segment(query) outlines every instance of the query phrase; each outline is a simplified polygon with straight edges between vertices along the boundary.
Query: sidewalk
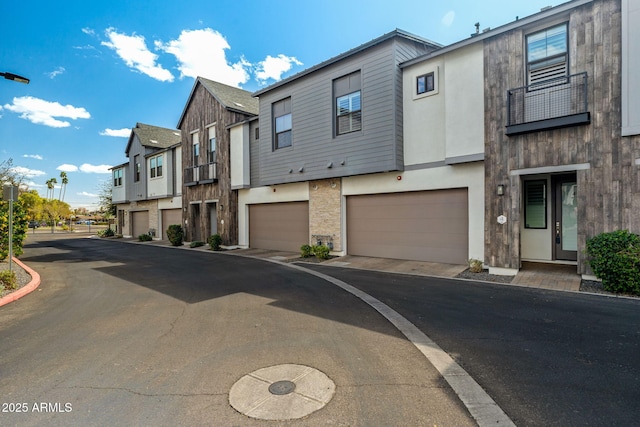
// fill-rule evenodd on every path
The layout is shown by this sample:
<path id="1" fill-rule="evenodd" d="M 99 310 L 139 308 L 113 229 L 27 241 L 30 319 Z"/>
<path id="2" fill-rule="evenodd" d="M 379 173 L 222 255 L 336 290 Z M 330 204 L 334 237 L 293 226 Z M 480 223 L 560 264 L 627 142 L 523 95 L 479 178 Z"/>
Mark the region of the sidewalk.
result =
<path id="1" fill-rule="evenodd" d="M 561 265 L 525 262 L 518 274 L 509 280 L 509 276 L 490 276 L 485 273 L 478 274 L 477 278 L 472 274 L 467 274 L 462 278 L 480 281 L 498 282 L 503 284 L 554 290 L 579 291 L 582 277 L 575 272 L 576 267 L 572 265 Z M 467 265 L 448 264 L 357 256 L 347 255 L 322 262 L 322 265 L 394 273 L 451 278 L 455 278 L 467 269 Z M 232 251 L 238 254 L 259 258 L 267 258 L 284 261 L 299 260 L 299 253 L 259 249 L 240 249 Z"/>

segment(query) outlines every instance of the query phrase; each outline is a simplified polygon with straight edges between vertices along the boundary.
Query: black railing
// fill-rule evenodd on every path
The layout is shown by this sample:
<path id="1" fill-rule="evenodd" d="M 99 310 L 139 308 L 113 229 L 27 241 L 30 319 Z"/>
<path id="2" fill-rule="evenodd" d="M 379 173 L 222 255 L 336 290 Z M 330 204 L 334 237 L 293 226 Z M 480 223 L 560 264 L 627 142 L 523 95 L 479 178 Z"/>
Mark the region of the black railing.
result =
<path id="1" fill-rule="evenodd" d="M 588 91 L 588 79 L 587 72 L 545 81 L 531 85 L 509 90 L 507 100 L 507 128 L 535 122 L 545 121 L 576 115 L 588 117 L 587 95 Z M 566 125 L 573 125 L 581 123 L 570 123 Z"/>
<path id="2" fill-rule="evenodd" d="M 188 185 L 190 184 L 193 185 L 199 183 L 208 183 L 217 181 L 217 166 L 215 162 L 205 164 L 196 166 L 192 166 L 184 169 L 184 183 Z"/>

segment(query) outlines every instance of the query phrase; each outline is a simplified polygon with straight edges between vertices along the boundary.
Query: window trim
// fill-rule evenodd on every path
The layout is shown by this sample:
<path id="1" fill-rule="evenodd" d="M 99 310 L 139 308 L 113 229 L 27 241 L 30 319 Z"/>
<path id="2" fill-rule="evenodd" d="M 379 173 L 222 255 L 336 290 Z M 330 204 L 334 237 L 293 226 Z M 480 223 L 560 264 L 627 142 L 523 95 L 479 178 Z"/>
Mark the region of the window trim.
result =
<path id="1" fill-rule="evenodd" d="M 154 179 L 155 178 L 161 178 L 163 173 L 162 168 L 163 160 L 163 156 L 161 153 L 160 155 L 154 156 L 150 158 L 150 178 Z"/>
<path id="2" fill-rule="evenodd" d="M 272 146 L 273 151 L 279 150 L 291 147 L 293 146 L 293 136 L 292 132 L 293 128 L 291 97 L 287 97 L 275 102 L 271 105 L 272 115 L 272 133 L 273 137 Z M 278 119 L 285 118 L 288 116 L 288 124 L 286 119 L 284 119 L 284 125 L 289 127 L 282 128 L 280 131 L 278 128 Z M 286 134 L 290 135 L 287 142 L 283 137 L 283 142 L 287 145 L 280 145 L 280 139 Z"/>
<path id="3" fill-rule="evenodd" d="M 346 135 L 350 133 L 362 131 L 362 91 L 360 89 L 356 91 L 335 97 L 335 116 L 336 136 Z M 345 117 L 349 117 L 349 129 L 341 132 L 340 119 Z M 349 99 L 348 100 L 349 107 L 346 113 L 341 114 L 342 110 L 340 106 L 340 100 L 345 98 Z M 352 100 L 355 94 L 357 94 L 359 109 L 352 109 Z M 355 129 L 353 125 L 355 116 L 359 116 L 359 127 Z"/>
<path id="4" fill-rule="evenodd" d="M 121 187 L 122 185 L 123 169 L 121 168 L 113 171 L 113 186 L 116 187 Z"/>
<path id="5" fill-rule="evenodd" d="M 523 203 L 524 217 L 524 228 L 529 229 L 540 230 L 548 228 L 547 219 L 547 196 L 548 192 L 547 188 L 548 184 L 546 179 L 537 179 L 535 180 L 528 180 L 524 181 L 523 195 L 524 199 Z M 542 199 L 543 221 L 543 225 L 539 226 L 530 226 L 528 222 L 528 218 L 529 194 L 530 191 L 529 186 L 535 184 L 542 184 Z"/>
<path id="6" fill-rule="evenodd" d="M 527 86 L 532 86 L 531 90 L 545 87 L 545 82 L 563 78 L 568 78 L 570 74 L 569 39 L 570 35 L 569 30 L 569 25 L 568 21 L 564 20 L 531 31 L 524 34 L 525 71 L 525 79 Z M 529 60 L 530 52 L 530 45 L 529 41 L 530 37 L 564 26 L 564 52 L 533 60 Z M 560 66 L 562 63 L 564 66 L 564 75 L 553 75 L 541 80 L 532 81 L 532 71 L 537 71 L 541 69 L 549 68 L 555 66 Z M 548 36 L 545 36 L 545 40 L 548 40 Z M 539 65 L 539 68 L 534 68 Z"/>

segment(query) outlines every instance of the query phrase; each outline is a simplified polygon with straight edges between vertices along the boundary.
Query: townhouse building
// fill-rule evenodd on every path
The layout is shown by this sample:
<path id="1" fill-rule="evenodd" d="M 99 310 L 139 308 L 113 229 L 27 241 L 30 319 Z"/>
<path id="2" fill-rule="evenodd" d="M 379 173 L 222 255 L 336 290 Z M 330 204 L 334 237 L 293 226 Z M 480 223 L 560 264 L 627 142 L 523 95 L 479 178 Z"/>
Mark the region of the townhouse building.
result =
<path id="1" fill-rule="evenodd" d="M 402 62 L 441 49 L 438 44 L 400 30 L 396 30 L 255 93 L 260 100 L 259 122 L 252 120 L 230 127 L 232 158 L 232 185 L 238 189 L 239 242 L 240 246 L 298 251 L 302 244 L 327 244 L 335 253 L 466 264 L 470 253 L 482 258 L 482 216 L 476 220 L 470 212 L 483 212 L 483 156 L 482 50 L 462 53 L 472 57 L 479 76 L 473 83 L 462 78 L 464 64 L 455 55 L 412 69 L 410 77 L 403 78 Z M 442 121 L 447 96 L 458 98 L 468 90 L 477 102 L 466 111 L 451 112 L 451 122 Z M 468 128 L 463 130 L 453 122 L 467 112 L 473 113 Z M 425 114 L 436 116 L 421 117 L 418 108 Z"/>
<path id="2" fill-rule="evenodd" d="M 524 261 L 567 263 L 576 265 L 578 274 L 590 274 L 585 248 L 587 239 L 603 232 L 625 229 L 640 233 L 640 71 L 640 3 L 636 0 L 575 0 L 507 25 L 483 35 L 485 82 L 485 191 L 487 195 L 485 227 L 485 260 L 493 273 L 514 274 Z"/>
<path id="3" fill-rule="evenodd" d="M 249 92 L 200 77 L 195 82 L 176 127 L 180 130 L 180 138 L 182 150 L 182 174 L 183 178 L 182 197 L 183 206 L 181 219 L 187 241 L 206 241 L 212 234 L 220 234 L 225 245 L 236 245 L 238 240 L 237 209 L 237 191 L 231 188 L 229 125 L 247 120 L 258 115 L 258 100 Z"/>
<path id="4" fill-rule="evenodd" d="M 182 175 L 175 172 L 180 170 L 182 162 L 182 150 L 180 144 L 180 133 L 176 130 L 138 123 L 131 131 L 125 151 L 128 162 L 112 167 L 112 203 L 117 207 L 116 232 L 127 237 L 136 237 L 142 234 L 150 234 L 157 239 L 164 239 L 168 225 L 182 223 Z"/>

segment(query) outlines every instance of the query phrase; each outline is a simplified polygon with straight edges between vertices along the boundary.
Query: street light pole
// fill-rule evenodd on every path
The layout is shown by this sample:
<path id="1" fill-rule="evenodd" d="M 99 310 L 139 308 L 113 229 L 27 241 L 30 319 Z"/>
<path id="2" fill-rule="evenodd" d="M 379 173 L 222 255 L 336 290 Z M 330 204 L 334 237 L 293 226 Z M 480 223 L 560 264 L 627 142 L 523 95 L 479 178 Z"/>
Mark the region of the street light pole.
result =
<path id="1" fill-rule="evenodd" d="M 14 81 L 25 84 L 29 84 L 30 80 L 27 78 L 22 76 L 7 72 L 0 72 L 0 77 L 4 77 L 5 79 Z"/>

